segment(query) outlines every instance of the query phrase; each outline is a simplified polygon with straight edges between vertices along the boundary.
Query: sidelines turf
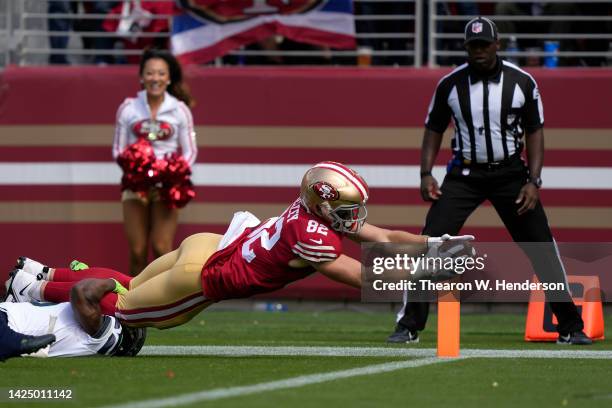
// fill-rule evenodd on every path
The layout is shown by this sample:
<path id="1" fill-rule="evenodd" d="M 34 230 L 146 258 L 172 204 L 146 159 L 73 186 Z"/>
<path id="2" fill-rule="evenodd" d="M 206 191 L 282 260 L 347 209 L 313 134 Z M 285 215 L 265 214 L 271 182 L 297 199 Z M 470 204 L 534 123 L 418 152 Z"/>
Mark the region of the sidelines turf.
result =
<path id="1" fill-rule="evenodd" d="M 290 406 L 294 408 L 347 405 L 352 407 L 405 405 L 416 404 L 421 407 L 455 406 L 538 407 L 558 407 L 569 406 L 612 407 L 612 360 L 513 359 L 470 358 L 462 360 L 338 380 L 299 387 L 198 403 L 187 406 L 241 407 Z M 142 356 L 135 358 L 14 359 L 0 365 L 0 387 L 6 388 L 69 387 L 75 390 L 76 401 L 71 406 L 98 406 L 220 388 L 255 384 L 310 374 L 325 373 L 394 361 L 407 361 L 406 357 L 364 357 L 260 356 L 238 357 L 202 356 Z M 310 313 L 222 312 L 204 312 L 188 325 L 166 331 L 149 330 L 148 345 L 219 345 L 385 347 L 384 340 L 393 325 L 393 317 L 387 314 L 371 314 L 344 312 Z M 463 348 L 577 350 L 577 347 L 563 347 L 550 344 L 522 342 L 524 315 L 464 315 L 462 319 L 462 344 Z M 430 330 L 424 332 L 419 347 L 435 347 L 435 319 L 431 319 Z M 60 406 L 66 403 L 10 403 L 0 402 L 2 406 L 28 407 Z M 612 350 L 612 342 L 602 342 L 584 350 Z"/>
<path id="2" fill-rule="evenodd" d="M 382 313 L 328 312 L 318 313 L 296 312 L 232 312 L 216 311 L 200 314 L 192 323 L 166 331 L 150 330 L 148 344 L 217 345 L 269 345 L 286 346 L 290 345 L 341 346 L 386 346 L 385 340 L 394 326 L 394 315 Z M 557 345 L 549 343 L 528 343 L 523 341 L 525 321 L 525 317 L 514 314 L 468 314 L 461 317 L 462 348 L 560 349 Z M 437 326 L 436 316 L 432 313 L 427 329 L 421 335 L 420 344 L 409 346 L 429 348 L 436 346 Z M 602 342 L 589 346 L 588 350 L 612 349 L 612 343 Z M 606 333 L 609 340 L 612 335 L 612 328 L 607 327 Z M 606 320 L 611 324 L 612 317 Z"/>

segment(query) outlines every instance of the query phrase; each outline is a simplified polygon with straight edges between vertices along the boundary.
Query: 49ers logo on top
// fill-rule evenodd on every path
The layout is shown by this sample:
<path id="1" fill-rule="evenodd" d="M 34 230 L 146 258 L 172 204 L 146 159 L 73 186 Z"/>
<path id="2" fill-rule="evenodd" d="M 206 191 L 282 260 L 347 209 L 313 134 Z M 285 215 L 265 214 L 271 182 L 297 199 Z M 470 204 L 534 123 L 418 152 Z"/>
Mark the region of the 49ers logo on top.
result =
<path id="1" fill-rule="evenodd" d="M 162 140 L 166 140 L 170 138 L 173 134 L 173 130 L 172 125 L 167 122 L 161 121 L 153 121 L 148 119 L 144 119 L 136 123 L 132 126 L 132 130 L 134 134 L 137 138 L 141 139 L 145 139 L 151 141 Z"/>
<path id="2" fill-rule="evenodd" d="M 231 1 L 209 0 L 178 0 L 181 7 L 189 11 L 192 15 L 221 24 L 242 21 L 254 18 L 262 15 L 275 14 L 287 15 L 288 14 L 296 14 L 306 12 L 323 2 L 325 0 L 235 0 Z"/>
<path id="3" fill-rule="evenodd" d="M 317 194 L 322 199 L 328 201 L 334 201 L 339 199 L 339 193 L 333 186 L 328 183 L 324 182 L 318 182 L 314 184 L 313 183 L 312 188 Z"/>

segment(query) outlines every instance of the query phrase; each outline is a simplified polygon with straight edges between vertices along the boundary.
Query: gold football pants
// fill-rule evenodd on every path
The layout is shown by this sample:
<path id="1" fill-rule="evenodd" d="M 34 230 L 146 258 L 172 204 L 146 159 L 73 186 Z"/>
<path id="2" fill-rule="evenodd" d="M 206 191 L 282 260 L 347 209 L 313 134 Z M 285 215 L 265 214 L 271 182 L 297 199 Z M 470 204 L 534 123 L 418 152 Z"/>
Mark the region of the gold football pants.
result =
<path id="1" fill-rule="evenodd" d="M 183 241 L 179 248 L 158 258 L 148 265 L 139 275 L 132 279 L 128 293 L 118 296 L 116 316 L 121 319 L 124 324 L 135 327 L 155 327 L 161 329 L 169 328 L 184 324 L 213 302 L 204 297 L 201 284 L 201 272 L 204 265 L 209 258 L 215 251 L 222 236 L 209 233 L 199 233 L 190 236 Z"/>

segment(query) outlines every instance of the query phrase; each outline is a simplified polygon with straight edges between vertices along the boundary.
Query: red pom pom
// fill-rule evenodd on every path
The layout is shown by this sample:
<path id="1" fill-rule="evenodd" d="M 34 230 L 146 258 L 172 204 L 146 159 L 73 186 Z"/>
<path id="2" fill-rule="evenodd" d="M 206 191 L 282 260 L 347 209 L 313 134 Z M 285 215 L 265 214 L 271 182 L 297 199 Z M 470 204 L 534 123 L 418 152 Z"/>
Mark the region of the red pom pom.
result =
<path id="1" fill-rule="evenodd" d="M 168 168 L 168 161 L 165 159 L 156 159 L 151 165 L 147 173 L 149 179 L 151 184 L 155 184 L 163 182 L 166 173 Z"/>
<path id="2" fill-rule="evenodd" d="M 192 183 L 190 179 L 191 170 L 186 160 L 180 154 L 173 153 L 166 156 L 167 165 L 162 174 L 160 171 L 160 179 L 162 182 L 162 187 L 160 191 L 161 198 L 169 208 L 183 208 L 189 201 L 195 197 L 195 191 Z"/>
<path id="3" fill-rule="evenodd" d="M 166 171 L 163 177 L 163 182 L 170 184 L 179 184 L 188 179 L 191 174 L 191 170 L 186 160 L 181 156 L 176 153 L 172 153 L 171 155 L 167 155 L 166 157 L 168 164 Z"/>
<path id="4" fill-rule="evenodd" d="M 137 192 L 147 192 L 152 185 L 156 183 L 155 174 L 151 172 L 153 164 L 156 160 L 153 149 L 149 142 L 143 139 L 139 140 L 125 149 L 117 159 L 117 161 L 124 173 L 122 180 L 122 190 L 128 189 Z"/>
<path id="5" fill-rule="evenodd" d="M 183 208 L 195 195 L 195 190 L 190 179 L 191 171 L 190 166 L 184 158 L 177 153 L 168 154 L 164 159 L 156 159 L 153 149 L 150 143 L 144 139 L 139 139 L 137 142 L 127 147 L 117 160 L 124 173 L 122 179 L 122 190 L 128 189 L 144 195 L 148 193 L 149 189 L 154 186 L 159 187 L 160 197 L 169 208 Z"/>
<path id="6" fill-rule="evenodd" d="M 169 208 L 182 208 L 186 206 L 188 202 L 194 198 L 196 194 L 191 180 L 187 179 L 183 183 L 176 185 L 164 185 L 160 191 L 160 195 L 162 199 Z"/>

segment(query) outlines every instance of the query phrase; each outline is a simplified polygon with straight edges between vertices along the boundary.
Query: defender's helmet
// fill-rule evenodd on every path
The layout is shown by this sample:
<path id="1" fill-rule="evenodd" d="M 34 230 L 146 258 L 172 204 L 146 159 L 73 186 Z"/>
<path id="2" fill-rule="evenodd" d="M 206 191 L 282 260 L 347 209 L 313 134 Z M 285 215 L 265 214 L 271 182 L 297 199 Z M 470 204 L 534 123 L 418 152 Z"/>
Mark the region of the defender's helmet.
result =
<path id="1" fill-rule="evenodd" d="M 366 204 L 369 194 L 368 186 L 364 179 L 355 171 L 340 163 L 327 161 L 316 164 L 305 173 L 301 185 L 301 201 L 308 211 L 328 220 L 331 224 L 331 228 L 339 232 L 353 234 L 359 232 L 364 223 L 367 216 Z"/>
<path id="2" fill-rule="evenodd" d="M 139 353 L 145 343 L 147 331 L 145 327 L 129 327 L 122 324 L 122 329 L 120 342 L 113 356 L 129 356 L 127 357 L 135 356 Z"/>

